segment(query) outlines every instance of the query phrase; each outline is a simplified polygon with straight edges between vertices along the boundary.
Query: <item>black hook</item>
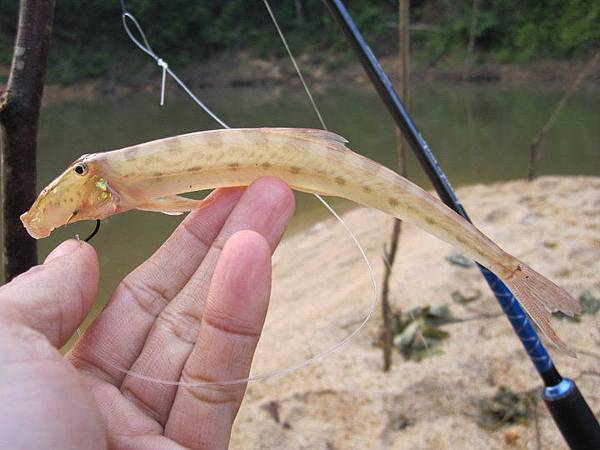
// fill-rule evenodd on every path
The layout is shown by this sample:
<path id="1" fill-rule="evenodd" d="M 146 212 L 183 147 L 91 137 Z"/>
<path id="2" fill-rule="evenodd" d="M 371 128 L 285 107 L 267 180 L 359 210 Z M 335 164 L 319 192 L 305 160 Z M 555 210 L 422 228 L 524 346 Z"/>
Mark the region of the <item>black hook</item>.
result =
<path id="1" fill-rule="evenodd" d="M 89 242 L 98 232 L 100 228 L 101 222 L 101 220 L 97 218 L 95 227 L 91 234 L 85 239 L 85 242 Z"/>

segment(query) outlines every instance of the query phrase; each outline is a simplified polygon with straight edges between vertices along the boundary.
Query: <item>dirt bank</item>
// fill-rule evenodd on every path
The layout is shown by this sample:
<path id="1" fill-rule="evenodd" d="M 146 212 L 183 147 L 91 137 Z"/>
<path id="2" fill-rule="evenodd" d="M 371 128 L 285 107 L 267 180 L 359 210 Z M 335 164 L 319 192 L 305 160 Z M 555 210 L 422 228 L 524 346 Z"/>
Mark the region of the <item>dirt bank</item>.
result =
<path id="1" fill-rule="evenodd" d="M 224 54 L 207 61 L 182 68 L 174 68 L 182 78 L 195 89 L 211 87 L 285 86 L 299 84 L 299 79 L 288 58 L 261 59 L 243 51 L 234 53 Z M 160 69 L 149 62 L 143 69 L 133 74 L 108 74 L 104 78 L 77 82 L 70 85 L 49 84 L 45 87 L 44 104 L 83 99 L 92 100 L 101 96 L 113 96 L 142 91 L 157 91 L 160 85 Z M 467 78 L 469 82 L 529 83 L 558 83 L 566 87 L 587 61 L 539 61 L 521 64 L 502 64 L 491 61 L 474 67 Z M 365 84 L 369 82 L 361 66 L 355 61 L 340 56 L 334 57 L 302 55 L 297 59 L 304 75 L 312 86 L 345 83 Z M 412 68 L 411 78 L 413 83 L 432 81 L 463 81 L 463 66 L 431 65 L 419 65 L 415 63 Z M 392 79 L 398 72 L 398 58 L 385 56 L 381 61 L 383 67 Z M 600 67 L 596 67 L 587 79 L 593 82 L 600 80 Z M 4 89 L 1 80 L 8 75 L 8 67 L 0 67 L 0 92 Z M 171 90 L 178 89 L 175 83 L 168 83 L 167 88 Z"/>

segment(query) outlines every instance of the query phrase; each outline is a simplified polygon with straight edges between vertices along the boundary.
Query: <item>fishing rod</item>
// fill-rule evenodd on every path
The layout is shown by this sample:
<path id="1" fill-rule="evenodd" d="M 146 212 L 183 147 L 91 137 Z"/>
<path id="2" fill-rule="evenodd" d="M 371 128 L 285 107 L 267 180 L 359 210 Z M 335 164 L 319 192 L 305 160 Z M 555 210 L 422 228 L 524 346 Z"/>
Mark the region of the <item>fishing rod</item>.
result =
<path id="1" fill-rule="evenodd" d="M 561 376 L 550 356 L 523 310 L 505 284 L 490 271 L 479 265 L 479 268 L 516 333 L 544 383 L 542 397 L 564 438 L 570 447 L 577 450 L 600 448 L 600 426 L 593 413 L 573 380 Z M 350 14 L 341 0 L 323 0 L 323 2 L 355 51 L 373 86 L 416 155 L 442 201 L 448 206 L 469 221 L 469 217 L 453 190 L 447 177 L 401 101 L 391 82 L 359 30 Z"/>

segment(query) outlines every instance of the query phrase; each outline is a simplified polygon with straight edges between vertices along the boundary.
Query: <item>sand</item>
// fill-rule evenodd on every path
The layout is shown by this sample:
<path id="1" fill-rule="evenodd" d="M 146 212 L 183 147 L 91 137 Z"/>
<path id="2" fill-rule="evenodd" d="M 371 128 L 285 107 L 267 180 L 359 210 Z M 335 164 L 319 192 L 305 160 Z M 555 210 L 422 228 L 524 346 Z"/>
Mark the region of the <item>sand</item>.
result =
<path id="1" fill-rule="evenodd" d="M 455 318 L 474 319 L 442 326 L 451 335 L 442 346 L 443 353 L 418 362 L 407 361 L 395 350 L 392 371 L 383 373 L 381 349 L 375 345 L 381 325 L 379 307 L 363 331 L 338 352 L 324 360 L 294 373 L 250 384 L 232 433 L 231 449 L 463 449 L 537 448 L 538 438 L 543 449 L 567 448 L 542 402 L 538 403 L 538 434 L 534 421 L 487 431 L 477 426 L 478 402 L 493 395 L 502 384 L 519 393 L 542 387 L 541 381 L 505 317 L 480 317 L 501 311 L 475 268 L 460 268 L 444 259 L 456 250 L 416 228 L 405 224 L 393 279 L 392 296 L 394 307 L 405 311 L 419 305 L 448 303 Z M 274 256 L 274 287 L 266 331 L 258 350 L 253 374 L 257 375 L 298 362 L 326 348 L 350 333 L 365 314 L 372 294 L 365 266 L 349 238 L 332 218 L 285 240 Z M 532 183 L 517 181 L 461 188 L 457 192 L 476 225 L 509 252 L 522 259 L 578 297 L 585 288 L 600 297 L 600 177 L 543 177 Z M 600 315 L 583 315 L 581 323 L 554 320 L 556 330 L 573 347 L 581 352 L 577 360 L 550 349 L 561 373 L 575 379 L 597 416 L 600 412 L 600 382 L 598 366 L 600 351 Z M 383 275 L 382 249 L 391 229 L 391 219 L 378 211 L 358 207 L 343 216 L 357 235 L 373 263 L 378 283 Z M 450 293 L 458 288 L 464 292 L 480 289 L 482 298 L 465 306 L 452 301 Z"/>

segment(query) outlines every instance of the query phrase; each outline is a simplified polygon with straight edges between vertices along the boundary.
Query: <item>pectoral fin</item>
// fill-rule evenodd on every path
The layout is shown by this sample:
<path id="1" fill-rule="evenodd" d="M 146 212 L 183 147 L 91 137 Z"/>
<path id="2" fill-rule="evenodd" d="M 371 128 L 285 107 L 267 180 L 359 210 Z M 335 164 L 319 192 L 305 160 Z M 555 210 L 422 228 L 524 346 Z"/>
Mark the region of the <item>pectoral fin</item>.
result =
<path id="1" fill-rule="evenodd" d="M 191 199 L 184 197 L 175 195 L 173 196 L 165 197 L 153 199 L 143 204 L 136 206 L 136 209 L 141 210 L 159 212 L 170 215 L 178 215 L 192 210 L 200 206 L 203 201 Z"/>

